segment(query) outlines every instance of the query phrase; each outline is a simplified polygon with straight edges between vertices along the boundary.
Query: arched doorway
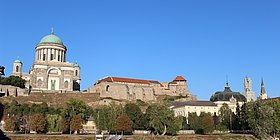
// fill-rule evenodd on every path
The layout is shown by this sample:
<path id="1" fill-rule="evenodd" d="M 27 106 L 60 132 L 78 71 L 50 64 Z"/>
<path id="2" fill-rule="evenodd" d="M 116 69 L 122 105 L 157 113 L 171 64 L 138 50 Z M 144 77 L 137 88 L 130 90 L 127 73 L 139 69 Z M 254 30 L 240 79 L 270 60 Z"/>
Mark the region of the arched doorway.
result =
<path id="1" fill-rule="evenodd" d="M 59 69 L 55 68 L 52 68 L 48 70 L 48 90 L 59 90 L 60 88 L 60 79 L 59 77 L 61 73 Z"/>

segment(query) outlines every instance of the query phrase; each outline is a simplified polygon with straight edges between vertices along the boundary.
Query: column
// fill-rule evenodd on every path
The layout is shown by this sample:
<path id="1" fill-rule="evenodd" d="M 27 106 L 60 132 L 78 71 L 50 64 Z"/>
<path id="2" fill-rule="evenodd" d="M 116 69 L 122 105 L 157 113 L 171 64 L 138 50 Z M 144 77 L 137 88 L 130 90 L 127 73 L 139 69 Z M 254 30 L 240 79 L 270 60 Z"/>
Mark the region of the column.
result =
<path id="1" fill-rule="evenodd" d="M 48 50 L 47 48 L 47 61 L 50 61 L 50 53 L 51 53 L 49 48 Z"/>
<path id="2" fill-rule="evenodd" d="M 65 58 L 64 54 L 65 54 L 63 50 L 62 52 L 63 53 L 62 56 L 62 62 L 64 62 L 64 56 Z"/>
<path id="3" fill-rule="evenodd" d="M 35 61 L 39 60 L 38 59 L 38 50 L 36 50 L 35 57 Z"/>
<path id="4" fill-rule="evenodd" d="M 62 51 L 60 49 L 60 62 L 62 62 Z"/>

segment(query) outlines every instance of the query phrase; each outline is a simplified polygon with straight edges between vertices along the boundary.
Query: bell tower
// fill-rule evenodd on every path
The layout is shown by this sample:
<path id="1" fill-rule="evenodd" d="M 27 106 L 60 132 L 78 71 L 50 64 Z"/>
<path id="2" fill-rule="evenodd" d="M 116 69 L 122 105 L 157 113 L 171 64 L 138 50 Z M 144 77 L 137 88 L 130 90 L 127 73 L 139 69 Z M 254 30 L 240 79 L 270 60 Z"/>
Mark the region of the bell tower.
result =
<path id="1" fill-rule="evenodd" d="M 256 100 L 255 99 L 255 94 L 252 89 L 252 79 L 247 77 L 244 79 L 244 88 L 243 95 L 246 97 L 247 101 L 248 102 Z"/>
<path id="2" fill-rule="evenodd" d="M 22 66 L 23 66 L 22 62 L 18 59 L 14 61 L 13 66 L 13 70 L 12 75 L 21 77 L 22 75 Z"/>

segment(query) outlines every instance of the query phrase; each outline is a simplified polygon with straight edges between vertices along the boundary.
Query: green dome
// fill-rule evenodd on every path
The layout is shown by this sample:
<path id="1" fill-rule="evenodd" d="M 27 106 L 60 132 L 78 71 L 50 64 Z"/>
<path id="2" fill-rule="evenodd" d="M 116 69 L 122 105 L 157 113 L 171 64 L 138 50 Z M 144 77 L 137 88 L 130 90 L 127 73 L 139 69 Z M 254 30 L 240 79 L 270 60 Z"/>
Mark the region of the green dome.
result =
<path id="1" fill-rule="evenodd" d="M 51 35 L 48 35 L 42 38 L 40 42 L 41 43 L 55 43 L 63 45 L 63 43 L 61 39 L 57 36 L 53 34 L 49 34 Z"/>

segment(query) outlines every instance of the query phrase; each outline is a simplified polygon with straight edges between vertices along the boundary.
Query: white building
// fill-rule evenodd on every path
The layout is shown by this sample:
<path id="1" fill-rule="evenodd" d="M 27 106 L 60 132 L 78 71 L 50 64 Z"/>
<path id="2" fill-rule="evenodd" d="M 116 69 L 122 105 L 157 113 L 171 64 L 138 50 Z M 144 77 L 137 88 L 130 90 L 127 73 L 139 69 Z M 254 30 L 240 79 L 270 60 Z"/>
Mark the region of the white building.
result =
<path id="1" fill-rule="evenodd" d="M 218 106 L 214 103 L 210 101 L 187 101 L 185 102 L 174 102 L 170 107 L 174 112 L 176 117 L 177 116 L 182 116 L 188 118 L 189 113 L 196 113 L 198 116 L 202 113 L 200 112 L 211 113 L 213 115 L 218 114 Z"/>
<path id="2" fill-rule="evenodd" d="M 66 55 L 67 49 L 60 38 L 54 34 L 53 30 L 52 33 L 42 38 L 40 42 L 35 47 L 36 51 L 35 58 L 34 62 L 30 69 L 29 73 L 23 73 L 22 70 L 23 63 L 19 60 L 15 60 L 13 66 L 13 70 L 12 75 L 21 77 L 27 81 L 27 85 L 32 89 L 31 92 L 46 91 L 56 91 L 65 92 L 80 91 L 80 68 L 78 64 L 71 63 L 66 61 Z"/>

